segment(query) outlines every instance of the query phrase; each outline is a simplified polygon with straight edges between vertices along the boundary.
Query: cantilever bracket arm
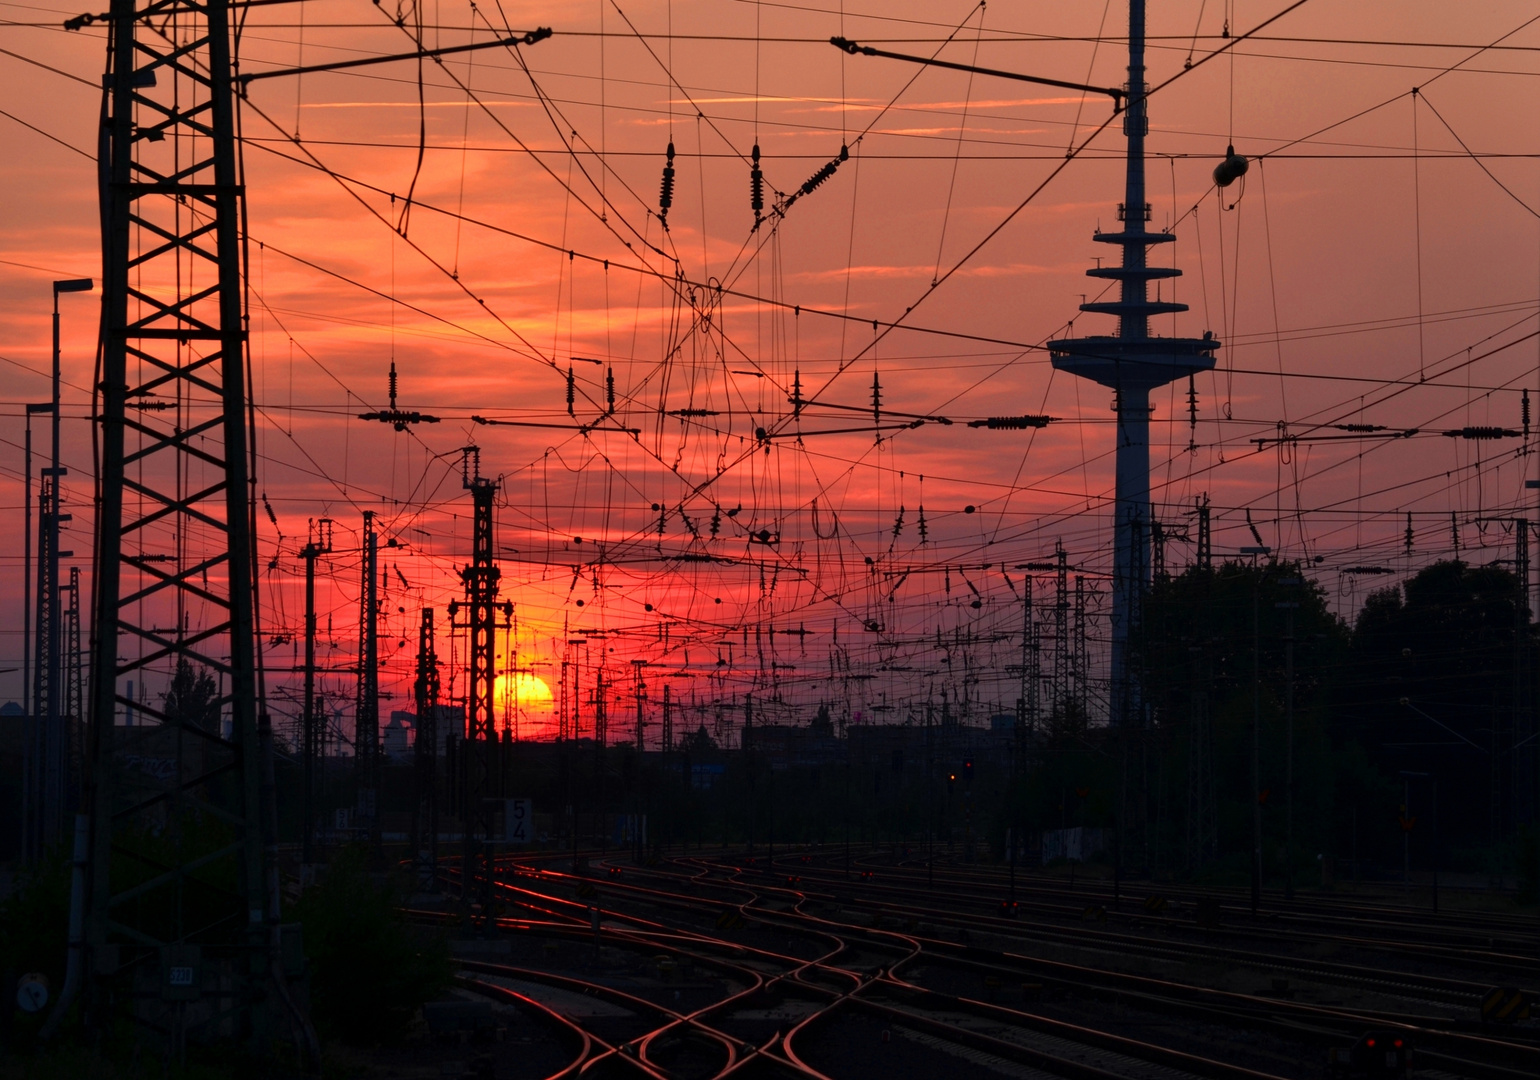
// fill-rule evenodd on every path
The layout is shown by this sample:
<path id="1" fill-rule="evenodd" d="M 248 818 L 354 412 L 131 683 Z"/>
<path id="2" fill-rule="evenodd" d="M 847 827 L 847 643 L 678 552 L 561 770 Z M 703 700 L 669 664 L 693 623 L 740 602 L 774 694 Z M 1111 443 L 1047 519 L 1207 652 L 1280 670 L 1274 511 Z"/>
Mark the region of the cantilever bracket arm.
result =
<path id="1" fill-rule="evenodd" d="M 1103 87 L 1028 75 L 973 65 L 949 62 L 925 57 L 880 50 L 870 46 L 862 46 L 852 40 L 834 35 L 829 42 L 850 55 L 862 55 L 882 57 L 926 65 L 980 74 L 1043 85 L 1107 95 L 1113 99 L 1115 113 L 1122 111 L 1126 92 L 1120 88 Z"/>
<path id="2" fill-rule="evenodd" d="M 237 78 L 243 95 L 251 82 L 278 77 L 295 76 L 310 73 L 342 70 L 371 65 L 415 59 L 432 58 L 484 49 L 534 44 L 551 37 L 554 33 L 550 27 L 541 27 L 524 34 L 477 43 L 374 57 L 357 60 L 279 69 L 242 74 Z"/>

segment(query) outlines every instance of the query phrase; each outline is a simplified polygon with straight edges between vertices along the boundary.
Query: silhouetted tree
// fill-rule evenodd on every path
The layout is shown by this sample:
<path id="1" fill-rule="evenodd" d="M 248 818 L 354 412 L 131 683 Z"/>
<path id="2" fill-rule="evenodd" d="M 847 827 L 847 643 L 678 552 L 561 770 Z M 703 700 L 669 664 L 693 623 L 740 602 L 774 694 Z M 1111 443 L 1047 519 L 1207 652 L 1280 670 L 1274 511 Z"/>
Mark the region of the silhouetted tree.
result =
<path id="1" fill-rule="evenodd" d="M 1506 567 L 1445 560 L 1429 566 L 1400 586 L 1379 590 L 1369 595 L 1355 625 L 1349 662 L 1343 674 L 1337 720 L 1344 731 L 1363 744 L 1371 760 L 1390 778 L 1406 771 L 1438 777 L 1440 826 L 1445 849 L 1458 860 L 1462 850 L 1496 843 L 1512 833 L 1516 813 L 1511 750 L 1516 721 L 1522 722 L 1530 695 L 1533 636 L 1529 610 L 1518 578 Z M 1431 825 L 1430 785 L 1413 794 L 1422 821 Z"/>
<path id="2" fill-rule="evenodd" d="M 221 719 L 217 685 L 207 670 L 195 667 L 185 658 L 178 658 L 177 666 L 169 687 L 163 697 L 163 709 L 169 721 L 192 724 L 214 734 L 219 733 Z"/>

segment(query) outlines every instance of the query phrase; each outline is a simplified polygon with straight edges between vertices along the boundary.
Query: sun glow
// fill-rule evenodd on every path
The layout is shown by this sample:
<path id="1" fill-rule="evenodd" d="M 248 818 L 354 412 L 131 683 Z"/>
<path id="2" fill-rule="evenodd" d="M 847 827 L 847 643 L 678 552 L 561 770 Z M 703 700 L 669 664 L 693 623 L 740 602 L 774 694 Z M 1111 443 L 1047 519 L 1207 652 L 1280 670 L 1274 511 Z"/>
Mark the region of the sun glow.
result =
<path id="1" fill-rule="evenodd" d="M 497 677 L 494 687 L 494 707 L 499 718 L 509 708 L 524 711 L 535 709 L 543 709 L 551 703 L 553 695 L 549 685 L 538 676 L 521 673 L 505 673 Z"/>

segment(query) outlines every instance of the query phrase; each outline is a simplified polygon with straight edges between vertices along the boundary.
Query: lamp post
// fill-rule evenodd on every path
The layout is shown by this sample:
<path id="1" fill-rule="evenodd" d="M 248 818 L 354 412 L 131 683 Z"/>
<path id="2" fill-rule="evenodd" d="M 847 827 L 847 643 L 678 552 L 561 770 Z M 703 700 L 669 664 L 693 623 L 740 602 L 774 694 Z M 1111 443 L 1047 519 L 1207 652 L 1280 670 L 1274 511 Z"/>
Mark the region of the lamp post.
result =
<path id="1" fill-rule="evenodd" d="M 40 855 L 62 833 L 67 784 L 65 773 L 67 750 L 62 714 L 62 674 L 59 569 L 59 538 L 62 516 L 60 445 L 61 352 L 59 294 L 91 291 L 92 279 L 65 279 L 52 282 L 52 361 L 50 402 L 28 407 L 27 484 L 27 561 L 30 565 L 30 415 L 46 411 L 51 414 L 50 465 L 42 471 L 46 479 L 41 488 L 36 634 L 36 650 L 30 666 L 35 666 L 31 683 L 31 737 L 27 748 L 31 761 L 27 773 L 29 792 L 29 859 Z M 30 608 L 30 596 L 24 598 L 24 607 Z"/>

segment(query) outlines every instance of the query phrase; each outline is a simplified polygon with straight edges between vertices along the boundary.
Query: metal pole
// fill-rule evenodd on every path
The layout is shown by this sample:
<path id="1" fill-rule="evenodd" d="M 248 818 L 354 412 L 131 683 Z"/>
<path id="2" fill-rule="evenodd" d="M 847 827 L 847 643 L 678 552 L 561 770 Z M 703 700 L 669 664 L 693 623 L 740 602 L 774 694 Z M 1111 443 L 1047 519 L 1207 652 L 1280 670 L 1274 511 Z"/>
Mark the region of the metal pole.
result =
<path id="1" fill-rule="evenodd" d="M 31 571 L 32 549 L 32 486 L 31 482 L 32 438 L 31 417 L 33 413 L 32 405 L 27 406 L 24 452 L 24 515 L 24 579 L 23 646 L 24 650 L 22 704 L 31 712 L 31 676 L 32 594 Z"/>
<path id="2" fill-rule="evenodd" d="M 314 808 L 315 768 L 318 746 L 315 692 L 317 617 L 315 607 L 315 567 L 318 547 L 312 542 L 302 551 L 305 561 L 305 625 L 303 707 L 303 806 L 304 834 L 302 840 L 302 862 L 308 865 L 312 862 L 315 825 Z"/>
<path id="3" fill-rule="evenodd" d="M 1286 789 L 1285 896 L 1291 902 L 1294 896 L 1293 877 L 1294 772 L 1294 614 L 1298 602 L 1286 602 L 1279 605 L 1287 610 L 1287 627 L 1285 639 L 1286 659 Z M 1284 583 L 1297 584 L 1298 578 Z"/>
<path id="4" fill-rule="evenodd" d="M 1433 809 L 1433 902 L 1432 906 L 1434 915 L 1438 913 L 1439 907 L 1439 871 L 1441 840 L 1438 795 L 1438 783 L 1436 774 L 1432 779 Z"/>
<path id="5" fill-rule="evenodd" d="M 22 828 L 20 850 L 24 863 L 31 863 L 33 859 L 33 833 L 35 829 L 37 792 L 36 788 L 37 756 L 34 748 L 38 721 L 31 697 L 31 646 L 33 633 L 31 599 L 32 513 L 31 456 L 32 439 L 31 418 L 34 408 L 28 404 L 27 411 L 24 456 L 25 486 L 24 562 L 23 675 L 23 690 L 22 703 L 26 713 L 23 729 L 23 788 L 21 823 Z"/>
<path id="6" fill-rule="evenodd" d="M 1260 662 L 1259 633 L 1259 576 L 1253 577 L 1253 702 L 1252 743 L 1252 815 L 1253 849 L 1250 896 L 1252 913 L 1256 915 L 1260 904 L 1262 865 L 1262 844 L 1260 782 Z"/>
<path id="7" fill-rule="evenodd" d="M 51 844 L 62 837 L 68 784 L 66 767 L 69 743 L 62 706 L 64 699 L 63 643 L 60 604 L 60 524 L 68 518 L 62 516 L 60 444 L 61 422 L 61 359 L 59 294 L 89 291 L 93 286 L 92 279 L 67 279 L 53 281 L 51 396 L 51 435 L 50 500 L 44 523 L 48 533 L 47 553 L 48 575 L 47 709 L 41 720 L 45 725 L 42 742 L 45 749 L 46 770 L 42 793 L 46 801 L 43 822 L 45 844 Z M 46 601 L 39 595 L 40 605 Z"/>
<path id="8" fill-rule="evenodd" d="M 360 598 L 360 649 L 355 711 L 355 763 L 357 782 L 357 811 L 374 844 L 379 840 L 378 794 L 380 761 L 377 629 L 378 617 L 377 588 L 378 576 L 377 539 L 374 511 L 366 509 L 363 513 L 362 574 Z"/>

